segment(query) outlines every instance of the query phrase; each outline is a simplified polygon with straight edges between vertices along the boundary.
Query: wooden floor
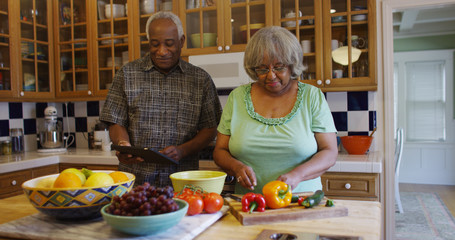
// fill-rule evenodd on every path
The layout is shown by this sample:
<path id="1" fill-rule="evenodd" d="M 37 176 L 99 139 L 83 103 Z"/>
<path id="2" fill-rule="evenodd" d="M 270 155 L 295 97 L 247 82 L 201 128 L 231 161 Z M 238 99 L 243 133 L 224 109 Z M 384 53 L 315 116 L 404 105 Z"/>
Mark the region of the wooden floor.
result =
<path id="1" fill-rule="evenodd" d="M 453 216 L 455 216 L 455 186 L 453 185 L 441 185 L 419 184 L 413 184 L 401 183 L 399 184 L 400 188 L 400 192 L 434 192 L 438 194 L 445 204 Z"/>

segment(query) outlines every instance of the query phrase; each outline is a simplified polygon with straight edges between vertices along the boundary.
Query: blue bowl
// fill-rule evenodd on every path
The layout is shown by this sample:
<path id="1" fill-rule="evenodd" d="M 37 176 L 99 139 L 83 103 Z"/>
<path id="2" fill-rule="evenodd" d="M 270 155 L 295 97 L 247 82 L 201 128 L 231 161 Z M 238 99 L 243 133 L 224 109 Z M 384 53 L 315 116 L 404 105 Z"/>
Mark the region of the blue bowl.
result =
<path id="1" fill-rule="evenodd" d="M 188 209 L 188 204 L 186 201 L 179 199 L 173 199 L 179 205 L 179 210 L 173 212 L 155 215 L 145 216 L 122 216 L 106 213 L 106 209 L 110 204 L 105 206 L 101 209 L 101 213 L 105 221 L 114 229 L 121 232 L 134 235 L 147 235 L 156 234 L 164 231 L 178 224 L 181 220 L 186 214 Z"/>

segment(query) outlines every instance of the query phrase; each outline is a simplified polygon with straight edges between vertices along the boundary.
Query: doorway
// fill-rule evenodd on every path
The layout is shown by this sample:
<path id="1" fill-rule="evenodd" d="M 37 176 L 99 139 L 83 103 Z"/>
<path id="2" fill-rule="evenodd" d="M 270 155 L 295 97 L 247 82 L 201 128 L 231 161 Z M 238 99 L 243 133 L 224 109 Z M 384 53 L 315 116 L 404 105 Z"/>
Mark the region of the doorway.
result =
<path id="1" fill-rule="evenodd" d="M 385 232 L 383 239 L 394 239 L 395 234 L 394 230 L 395 226 L 395 212 L 394 185 L 394 164 L 393 160 L 394 150 L 394 134 L 395 130 L 394 117 L 394 83 L 393 78 L 394 68 L 393 64 L 394 54 L 394 28 L 395 26 L 393 16 L 394 12 L 402 11 L 407 9 L 412 10 L 418 8 L 438 8 L 445 5 L 451 5 L 455 4 L 455 0 L 437 0 L 433 1 L 417 0 L 385 0 L 381 2 L 383 7 L 383 26 L 384 68 L 384 119 L 385 159 L 385 194 L 384 198 L 385 216 L 384 222 Z M 408 15 L 408 17 L 412 17 L 412 15 Z"/>

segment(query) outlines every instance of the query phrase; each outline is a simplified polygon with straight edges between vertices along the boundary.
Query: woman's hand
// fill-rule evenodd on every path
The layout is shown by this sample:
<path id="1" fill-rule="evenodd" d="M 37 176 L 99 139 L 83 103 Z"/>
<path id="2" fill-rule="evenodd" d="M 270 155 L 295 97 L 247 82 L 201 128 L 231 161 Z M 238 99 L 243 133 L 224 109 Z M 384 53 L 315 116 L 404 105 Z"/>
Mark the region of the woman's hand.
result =
<path id="1" fill-rule="evenodd" d="M 285 174 L 279 176 L 276 180 L 284 182 L 290 186 L 291 188 L 291 190 L 297 187 L 298 185 L 301 181 L 301 177 L 292 175 L 294 174 L 291 173 L 293 172 L 289 172 Z"/>
<path id="2" fill-rule="evenodd" d="M 239 183 L 244 187 L 248 189 L 254 190 L 254 188 L 257 184 L 257 180 L 254 172 L 252 168 L 251 167 L 239 162 L 240 163 L 238 167 L 233 170 L 236 174 L 236 178 L 238 183 Z"/>

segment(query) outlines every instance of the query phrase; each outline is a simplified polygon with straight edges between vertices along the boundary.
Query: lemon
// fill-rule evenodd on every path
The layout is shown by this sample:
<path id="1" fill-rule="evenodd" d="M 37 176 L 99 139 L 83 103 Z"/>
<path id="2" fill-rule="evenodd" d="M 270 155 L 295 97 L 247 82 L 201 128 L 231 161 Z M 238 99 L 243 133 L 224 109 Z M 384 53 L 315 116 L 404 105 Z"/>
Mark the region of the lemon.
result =
<path id="1" fill-rule="evenodd" d="M 79 170 L 75 168 L 68 168 L 62 171 L 62 173 L 63 173 L 67 172 L 76 174 L 80 179 L 83 186 L 86 180 L 86 176 Z"/>
<path id="2" fill-rule="evenodd" d="M 86 187 L 102 187 L 114 184 L 114 181 L 112 177 L 108 174 L 104 172 L 94 172 L 94 173 L 90 175 L 90 176 L 86 181 L 84 185 Z"/>
<path id="3" fill-rule="evenodd" d="M 51 176 L 53 177 L 49 177 L 41 179 L 35 186 L 37 188 L 52 188 L 57 177 L 58 176 Z"/>

